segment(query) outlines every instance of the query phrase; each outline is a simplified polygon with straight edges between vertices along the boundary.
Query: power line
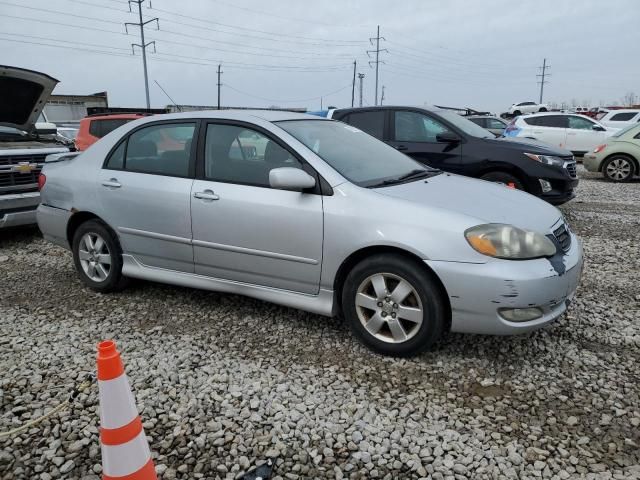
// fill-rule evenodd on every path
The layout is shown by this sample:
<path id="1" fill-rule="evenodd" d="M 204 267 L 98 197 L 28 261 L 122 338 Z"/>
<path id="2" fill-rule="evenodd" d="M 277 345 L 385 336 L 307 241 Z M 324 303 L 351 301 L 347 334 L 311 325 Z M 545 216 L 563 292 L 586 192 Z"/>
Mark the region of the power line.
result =
<path id="1" fill-rule="evenodd" d="M 90 20 L 104 23 L 120 25 L 121 22 L 110 20 L 103 19 L 95 17 L 79 15 L 70 13 L 47 9 L 34 7 L 6 2 L 1 0 L 0 3 L 9 6 L 26 9 L 47 13 L 64 15 L 68 17 L 71 17 Z"/>
<path id="2" fill-rule="evenodd" d="M 370 61 L 369 63 L 370 67 L 372 63 L 375 63 L 375 105 L 378 106 L 378 91 L 379 69 L 379 65 L 381 62 L 379 59 L 380 52 L 388 52 L 388 49 L 380 49 L 380 40 L 386 40 L 385 38 L 380 36 L 380 27 L 378 24 L 377 29 L 377 33 L 376 37 L 370 38 L 370 41 L 373 45 L 373 40 L 375 40 L 376 50 L 367 50 L 367 54 L 375 52 L 375 61 Z"/>
<path id="3" fill-rule="evenodd" d="M 543 96 L 544 86 L 546 83 L 550 83 L 544 78 L 550 76 L 550 74 L 546 74 L 546 70 L 551 67 L 546 63 L 546 58 L 544 58 L 542 67 L 538 67 L 541 69 L 542 73 L 538 75 L 537 76 L 537 77 L 541 77 L 541 79 L 538 83 L 540 84 L 540 98 L 539 103 L 542 104 L 543 102 Z"/>
<path id="4" fill-rule="evenodd" d="M 125 31 L 128 25 L 137 26 L 140 30 L 141 44 L 131 44 L 133 52 L 136 46 L 140 48 L 142 53 L 146 100 L 146 105 L 147 109 L 150 109 L 150 101 L 148 81 L 146 50 L 149 45 L 153 44 L 155 49 L 155 41 L 151 41 L 145 44 L 144 30 L 145 32 L 145 26 L 155 21 L 158 31 L 159 29 L 159 25 L 158 18 L 154 18 L 144 21 L 142 17 L 142 3 L 146 0 L 128 0 L 129 8 L 131 8 L 131 4 L 137 4 L 138 7 L 139 23 L 125 22 Z"/>
<path id="5" fill-rule="evenodd" d="M 230 86 L 231 85 L 226 85 L 226 87 L 241 94 L 251 97 L 271 102 L 280 103 L 292 103 L 308 101 L 317 100 L 323 97 L 329 96 L 340 92 L 350 87 L 351 83 L 334 91 L 317 96 L 313 97 L 300 99 L 290 100 L 280 100 L 262 97 L 246 92 Z"/>

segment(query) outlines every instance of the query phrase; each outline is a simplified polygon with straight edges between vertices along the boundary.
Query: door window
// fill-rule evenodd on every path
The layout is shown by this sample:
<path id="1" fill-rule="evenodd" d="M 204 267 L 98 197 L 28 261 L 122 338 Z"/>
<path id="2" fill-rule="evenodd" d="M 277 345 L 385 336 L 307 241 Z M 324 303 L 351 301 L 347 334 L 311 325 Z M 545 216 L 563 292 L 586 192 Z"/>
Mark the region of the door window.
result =
<path id="1" fill-rule="evenodd" d="M 189 168 L 191 156 L 191 147 L 195 129 L 195 123 L 182 123 L 178 124 L 158 124 L 139 129 L 130 135 L 126 142 L 126 147 L 124 142 L 115 150 L 107 162 L 107 168 L 123 169 L 129 171 L 144 173 L 184 177 L 189 176 Z M 127 148 L 121 152 L 120 148 Z M 124 161 L 120 160 L 123 155 Z"/>
<path id="2" fill-rule="evenodd" d="M 563 128 L 567 128 L 567 121 L 565 116 L 559 115 L 545 115 L 545 116 L 525 118 L 525 122 L 530 125 L 546 127 Z"/>
<path id="3" fill-rule="evenodd" d="M 486 119 L 487 123 L 487 128 L 496 129 L 504 129 L 506 126 L 506 124 L 496 119 L 491 118 L 487 118 L 489 119 Z"/>
<path id="4" fill-rule="evenodd" d="M 589 130 L 593 130 L 594 123 L 584 118 L 573 116 L 568 116 L 568 128 L 572 129 Z"/>
<path id="5" fill-rule="evenodd" d="M 260 132 L 240 126 L 219 124 L 209 124 L 207 128 L 205 150 L 205 177 L 209 180 L 265 187 L 270 187 L 269 178 L 269 172 L 275 168 L 285 167 L 302 168 L 301 163 L 287 150 Z"/>
<path id="6" fill-rule="evenodd" d="M 446 126 L 432 118 L 416 112 L 404 111 L 397 111 L 395 114 L 395 140 L 399 142 L 437 142 L 436 135 L 450 131 Z"/>
<path id="7" fill-rule="evenodd" d="M 121 126 L 133 120 L 134 119 L 119 119 L 97 120 L 90 120 L 89 133 L 93 136 L 97 138 L 101 138 L 105 136 L 112 131 Z"/>
<path id="8" fill-rule="evenodd" d="M 344 121 L 369 134 L 379 139 L 383 139 L 384 125 L 384 111 L 380 110 L 379 111 L 359 112 L 350 113 Z"/>
<path id="9" fill-rule="evenodd" d="M 623 112 L 625 113 L 620 113 L 613 115 L 610 119 L 610 121 L 628 121 L 634 118 L 637 114 L 637 112 Z"/>

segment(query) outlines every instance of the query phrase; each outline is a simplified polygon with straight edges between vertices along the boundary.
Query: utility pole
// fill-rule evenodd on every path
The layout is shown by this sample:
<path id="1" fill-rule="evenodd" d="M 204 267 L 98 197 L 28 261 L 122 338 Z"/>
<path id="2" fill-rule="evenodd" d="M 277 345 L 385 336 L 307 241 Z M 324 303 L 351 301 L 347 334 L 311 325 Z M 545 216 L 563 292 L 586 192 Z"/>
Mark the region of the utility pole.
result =
<path id="1" fill-rule="evenodd" d="M 539 103 L 542 104 L 543 100 L 543 92 L 545 83 L 549 83 L 548 80 L 544 80 L 546 79 L 544 78 L 552 75 L 546 73 L 546 70 L 550 68 L 550 66 L 546 64 L 546 58 L 544 58 L 542 67 L 538 67 L 541 69 L 542 73 L 537 75 L 537 77 L 541 77 L 541 79 L 538 83 L 540 84 L 540 94 Z"/>
<path id="2" fill-rule="evenodd" d="M 378 96 L 379 64 L 384 62 L 379 60 L 379 56 L 380 52 L 388 52 L 388 49 L 380 49 L 380 40 L 386 40 L 385 38 L 380 36 L 380 27 L 378 24 L 377 29 L 377 33 L 376 37 L 370 38 L 370 42 L 373 46 L 373 40 L 375 40 L 376 50 L 367 50 L 367 55 L 375 52 L 375 61 L 370 61 L 369 64 L 371 67 L 371 64 L 375 64 L 376 73 L 375 84 L 375 105 L 378 106 Z"/>
<path id="3" fill-rule="evenodd" d="M 352 109 L 354 106 L 355 92 L 356 72 L 356 62 L 354 59 L 353 66 L 354 66 L 353 71 L 352 93 L 351 104 Z"/>
<path id="4" fill-rule="evenodd" d="M 157 17 L 143 22 L 142 15 L 142 5 L 145 0 L 128 0 L 130 12 L 132 13 L 131 4 L 137 4 L 138 8 L 139 19 L 138 23 L 125 22 L 125 30 L 128 34 L 128 26 L 138 26 L 140 30 L 141 42 L 140 44 L 131 44 L 134 55 L 136 46 L 141 48 L 143 61 L 144 77 L 147 109 L 150 109 L 150 102 L 147 67 L 146 53 L 146 49 L 149 45 L 154 44 L 154 54 L 155 52 L 155 40 L 145 44 L 144 29 L 146 25 L 155 21 L 158 31 L 159 29 L 159 22 Z"/>
<path id="5" fill-rule="evenodd" d="M 362 107 L 363 105 L 363 80 L 365 76 L 366 75 L 362 73 L 358 73 L 359 83 L 359 106 Z"/>
<path id="6" fill-rule="evenodd" d="M 381 92 L 380 105 L 383 105 L 383 102 L 385 98 L 385 87 L 383 84 Z"/>
<path id="7" fill-rule="evenodd" d="M 225 72 L 221 72 L 221 64 L 218 65 L 217 74 L 217 109 L 220 110 L 221 108 L 221 74 Z"/>
<path id="8" fill-rule="evenodd" d="M 321 95 L 320 100 L 320 110 L 323 110 L 323 98 Z"/>

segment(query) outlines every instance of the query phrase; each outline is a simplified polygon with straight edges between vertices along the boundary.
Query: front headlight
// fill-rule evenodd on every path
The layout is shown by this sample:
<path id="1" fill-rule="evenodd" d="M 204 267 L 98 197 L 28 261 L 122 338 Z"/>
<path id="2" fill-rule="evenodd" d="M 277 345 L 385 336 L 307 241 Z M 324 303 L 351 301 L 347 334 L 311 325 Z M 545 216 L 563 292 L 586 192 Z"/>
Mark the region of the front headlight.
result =
<path id="1" fill-rule="evenodd" d="M 563 167 L 565 162 L 565 160 L 559 157 L 553 156 L 535 154 L 527 153 L 523 153 L 528 157 L 533 160 L 549 165 Z"/>
<path id="2" fill-rule="evenodd" d="M 557 250 L 553 242 L 543 234 L 518 228 L 514 226 L 505 224 L 486 224 L 473 227 L 465 231 L 465 236 L 469 244 L 479 253 L 493 257 L 507 259 L 529 259 L 554 256 Z"/>

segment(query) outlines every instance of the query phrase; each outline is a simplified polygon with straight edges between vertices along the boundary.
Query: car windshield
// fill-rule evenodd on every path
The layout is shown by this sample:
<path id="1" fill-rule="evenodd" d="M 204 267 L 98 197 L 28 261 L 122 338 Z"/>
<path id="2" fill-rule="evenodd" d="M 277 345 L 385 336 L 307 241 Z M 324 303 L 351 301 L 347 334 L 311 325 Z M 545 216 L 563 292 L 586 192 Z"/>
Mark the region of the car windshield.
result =
<path id="1" fill-rule="evenodd" d="M 479 138 L 496 138 L 492 133 L 469 120 L 456 113 L 447 111 L 437 111 L 436 114 L 467 134 Z"/>
<path id="2" fill-rule="evenodd" d="M 633 129 L 640 129 L 640 125 L 636 124 L 632 124 L 628 126 L 619 130 L 610 136 L 617 138 L 618 138 L 624 135 L 629 131 Z"/>
<path id="3" fill-rule="evenodd" d="M 374 187 L 412 180 L 437 174 L 439 171 L 423 165 L 373 137 L 352 126 L 336 121 L 310 120 L 291 120 L 276 122 L 277 125 L 314 152 L 328 164 L 351 182 L 363 187 Z"/>

